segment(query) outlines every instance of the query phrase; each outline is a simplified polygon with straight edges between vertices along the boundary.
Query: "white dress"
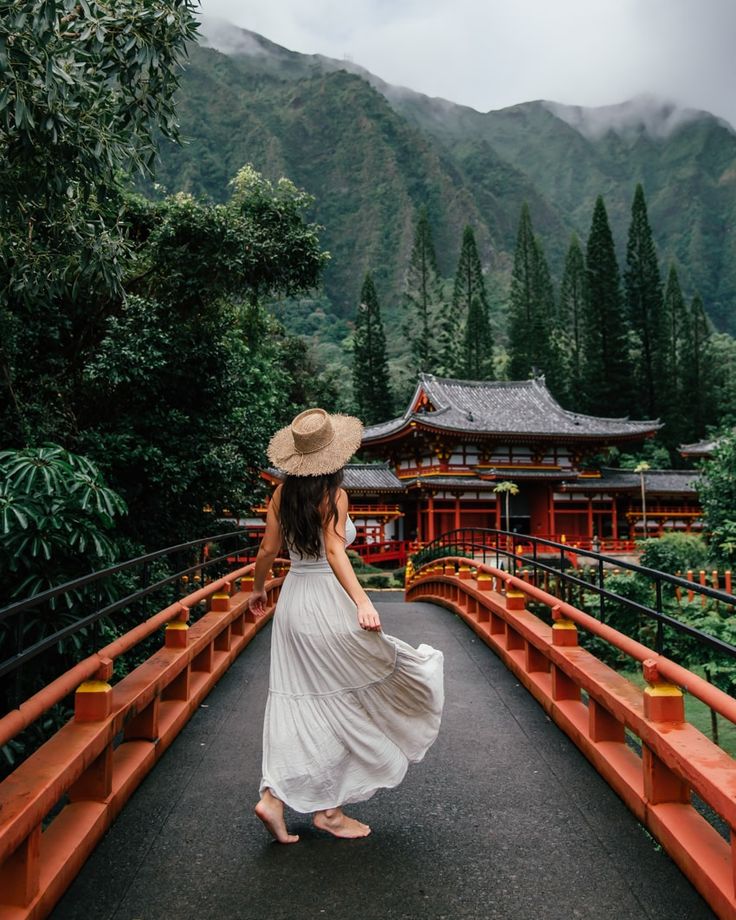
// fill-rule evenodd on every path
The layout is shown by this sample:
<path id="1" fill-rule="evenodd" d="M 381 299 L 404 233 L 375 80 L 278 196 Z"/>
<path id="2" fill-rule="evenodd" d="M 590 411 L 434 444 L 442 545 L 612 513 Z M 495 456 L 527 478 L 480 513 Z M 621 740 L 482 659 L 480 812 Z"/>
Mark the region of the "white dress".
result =
<path id="1" fill-rule="evenodd" d="M 324 555 L 309 560 L 290 552 L 291 566 L 282 586 L 273 621 L 269 692 L 264 719 L 262 791 L 267 788 L 294 810 L 306 813 L 369 799 L 378 789 L 395 787 L 403 780 L 409 763 L 420 761 L 438 734 L 444 698 L 442 652 L 423 644 L 416 648 L 384 633 L 360 629 L 355 605 L 337 579 Z M 355 528 L 349 517 L 346 523 L 346 546 L 355 539 Z"/>

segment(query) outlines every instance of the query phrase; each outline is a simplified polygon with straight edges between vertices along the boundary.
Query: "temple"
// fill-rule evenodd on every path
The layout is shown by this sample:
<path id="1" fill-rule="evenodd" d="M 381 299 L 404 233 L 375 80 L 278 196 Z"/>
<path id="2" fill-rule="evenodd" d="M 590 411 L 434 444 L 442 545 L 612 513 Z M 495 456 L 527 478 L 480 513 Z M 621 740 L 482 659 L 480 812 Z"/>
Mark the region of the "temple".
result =
<path id="1" fill-rule="evenodd" d="M 633 454 L 662 427 L 659 421 L 596 417 L 567 411 L 553 398 L 542 379 L 508 382 L 464 381 L 422 374 L 406 411 L 400 417 L 365 428 L 359 462 L 346 467 L 345 486 L 358 532 L 357 549 L 373 561 L 403 561 L 408 551 L 454 528 L 475 527 L 506 529 L 584 546 L 627 543 L 644 534 L 660 534 L 669 530 L 691 531 L 702 527 L 695 484 L 698 474 L 690 470 L 652 470 L 642 473 L 605 467 L 605 457 L 612 446 Z M 509 495 L 509 521 L 506 517 L 506 483 L 513 483 L 517 491 Z M 263 474 L 273 482 L 280 478 L 279 471 L 269 470 Z"/>

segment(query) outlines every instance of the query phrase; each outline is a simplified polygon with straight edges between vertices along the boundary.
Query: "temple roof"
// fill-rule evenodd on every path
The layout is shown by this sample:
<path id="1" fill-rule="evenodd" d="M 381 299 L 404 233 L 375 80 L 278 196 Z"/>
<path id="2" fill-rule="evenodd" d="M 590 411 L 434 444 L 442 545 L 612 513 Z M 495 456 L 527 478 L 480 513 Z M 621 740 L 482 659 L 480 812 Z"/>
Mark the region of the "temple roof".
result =
<path id="1" fill-rule="evenodd" d="M 550 393 L 542 379 L 506 382 L 468 381 L 435 377 L 429 374 L 421 374 L 416 390 L 408 408 L 403 416 L 365 428 L 363 438 L 364 445 L 395 436 L 412 426 L 434 430 L 497 435 L 571 438 L 600 440 L 642 438 L 653 433 L 661 427 L 659 420 L 631 420 L 627 418 L 605 418 L 579 414 L 563 409 Z"/>
<path id="2" fill-rule="evenodd" d="M 386 464 L 348 464 L 344 469 L 344 480 L 343 485 L 346 490 L 379 491 L 404 491 L 405 486 L 396 476 L 392 469 Z"/>
<path id="3" fill-rule="evenodd" d="M 687 444 L 682 445 L 678 448 L 678 452 L 684 457 L 689 457 L 694 459 L 701 458 L 709 458 L 719 443 L 722 438 L 710 438 Z"/>
<path id="4" fill-rule="evenodd" d="M 577 492 L 597 492 L 638 491 L 641 487 L 640 474 L 630 470 L 603 468 L 600 477 L 582 478 L 573 482 L 567 481 L 563 484 L 563 490 Z M 700 478 L 696 470 L 649 470 L 643 474 L 646 494 L 669 494 L 696 495 L 696 484 Z"/>
<path id="5" fill-rule="evenodd" d="M 405 491 L 405 486 L 385 463 L 375 464 L 355 464 L 347 464 L 344 469 L 344 477 L 343 486 L 347 491 L 380 492 L 401 492 Z M 285 472 L 270 466 L 267 471 L 272 477 L 281 480 L 285 478 Z"/>

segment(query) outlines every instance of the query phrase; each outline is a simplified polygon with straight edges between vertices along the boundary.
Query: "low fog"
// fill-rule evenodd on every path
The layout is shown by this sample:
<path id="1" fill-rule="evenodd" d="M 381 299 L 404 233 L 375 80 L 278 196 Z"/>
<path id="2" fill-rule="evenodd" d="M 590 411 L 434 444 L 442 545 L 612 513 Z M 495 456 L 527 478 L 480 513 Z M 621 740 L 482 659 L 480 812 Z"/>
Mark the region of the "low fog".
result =
<path id="1" fill-rule="evenodd" d="M 486 111 L 540 98 L 568 106 L 556 112 L 584 132 L 598 132 L 603 119 L 625 130 L 634 109 L 652 133 L 667 132 L 691 110 L 707 110 L 736 126 L 736 57 L 731 46 L 736 35 L 736 4 L 731 0 L 524 0 L 511 4 L 497 0 L 375 0 L 356 0 L 350 4 L 329 0 L 272 0 L 268 5 L 249 0 L 202 0 L 202 11 L 212 34 L 212 16 L 220 17 L 294 51 L 319 54 L 364 67 L 387 82 Z M 227 52 L 264 53 L 246 37 L 229 36 L 222 25 L 211 42 Z M 610 107 L 594 117 L 574 107 Z M 636 105 L 617 112 L 617 104 L 636 97 Z"/>

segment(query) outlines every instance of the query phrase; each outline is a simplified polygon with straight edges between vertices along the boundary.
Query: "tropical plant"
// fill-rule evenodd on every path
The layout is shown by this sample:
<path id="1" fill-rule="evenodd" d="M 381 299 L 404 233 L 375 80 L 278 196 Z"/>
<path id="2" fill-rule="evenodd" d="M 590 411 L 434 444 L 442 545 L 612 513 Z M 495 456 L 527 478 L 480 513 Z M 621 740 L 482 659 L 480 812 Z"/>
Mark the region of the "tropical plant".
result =
<path id="1" fill-rule="evenodd" d="M 502 481 L 495 486 L 493 490 L 494 493 L 505 496 L 505 514 L 506 530 L 510 532 L 510 495 L 516 496 L 519 492 L 519 487 L 513 481 Z"/>
<path id="2" fill-rule="evenodd" d="M 0 451 L 0 576 L 7 598 L 34 595 L 72 577 L 110 565 L 118 556 L 113 532 L 116 518 L 126 512 L 125 500 L 106 485 L 98 467 L 88 458 L 76 455 L 57 445 L 47 445 L 42 447 Z"/>

